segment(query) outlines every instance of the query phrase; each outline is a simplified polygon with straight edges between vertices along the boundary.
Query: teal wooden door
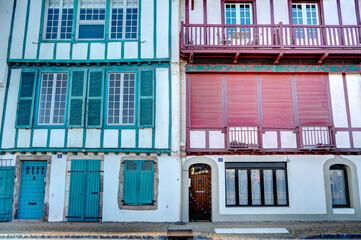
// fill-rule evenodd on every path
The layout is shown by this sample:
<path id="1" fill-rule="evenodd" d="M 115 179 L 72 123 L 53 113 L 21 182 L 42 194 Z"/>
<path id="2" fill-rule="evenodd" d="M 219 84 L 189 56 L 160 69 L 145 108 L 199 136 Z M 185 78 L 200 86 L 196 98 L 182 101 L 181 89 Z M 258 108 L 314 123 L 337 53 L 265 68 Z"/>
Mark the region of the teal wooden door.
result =
<path id="1" fill-rule="evenodd" d="M 88 222 L 99 221 L 99 213 L 100 179 L 100 160 L 72 160 L 71 163 L 70 179 L 69 202 L 68 215 L 67 217 L 68 221 L 84 221 Z"/>
<path id="2" fill-rule="evenodd" d="M 45 182 L 47 162 L 45 161 L 22 161 L 21 176 L 18 207 L 17 218 L 22 219 L 42 219 L 43 217 L 44 204 L 45 186 Z"/>
<path id="3" fill-rule="evenodd" d="M 14 181 L 15 167 L 0 167 L 0 221 L 11 221 L 12 203 L 13 193 Z"/>

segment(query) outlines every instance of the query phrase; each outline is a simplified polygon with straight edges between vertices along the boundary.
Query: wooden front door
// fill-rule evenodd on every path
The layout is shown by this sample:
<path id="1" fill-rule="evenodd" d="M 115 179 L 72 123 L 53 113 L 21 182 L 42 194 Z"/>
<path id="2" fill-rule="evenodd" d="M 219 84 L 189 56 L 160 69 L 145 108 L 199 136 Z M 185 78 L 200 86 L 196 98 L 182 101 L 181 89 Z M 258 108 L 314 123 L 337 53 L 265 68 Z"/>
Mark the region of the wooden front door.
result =
<path id="1" fill-rule="evenodd" d="M 203 164 L 196 164 L 189 167 L 189 177 L 191 181 L 189 191 L 189 217 L 190 221 L 211 221 L 211 169 L 209 165 Z"/>

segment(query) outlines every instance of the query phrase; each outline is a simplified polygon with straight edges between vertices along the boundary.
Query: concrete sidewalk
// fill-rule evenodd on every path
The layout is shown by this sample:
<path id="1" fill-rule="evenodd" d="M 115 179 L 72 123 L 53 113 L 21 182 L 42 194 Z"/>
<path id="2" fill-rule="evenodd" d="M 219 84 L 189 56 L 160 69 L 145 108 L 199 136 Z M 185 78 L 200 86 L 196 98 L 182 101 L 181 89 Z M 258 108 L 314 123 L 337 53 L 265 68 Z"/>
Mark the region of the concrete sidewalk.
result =
<path id="1" fill-rule="evenodd" d="M 177 223 L 78 223 L 60 222 L 54 223 L 35 221 L 15 220 L 9 223 L 0 223 L 0 238 L 29 238 L 48 238 L 103 239 L 167 239 L 168 230 L 184 230 L 188 229 L 193 231 L 194 239 L 283 239 L 305 238 L 316 235 L 318 239 L 322 237 L 341 238 L 335 234 L 342 234 L 342 237 L 357 239 L 361 239 L 361 222 L 207 222 Z M 265 229 L 283 228 L 287 229 L 289 233 L 274 233 L 252 234 L 216 234 L 215 229 L 222 232 L 229 232 L 230 229 L 243 229 L 245 228 L 267 228 Z"/>

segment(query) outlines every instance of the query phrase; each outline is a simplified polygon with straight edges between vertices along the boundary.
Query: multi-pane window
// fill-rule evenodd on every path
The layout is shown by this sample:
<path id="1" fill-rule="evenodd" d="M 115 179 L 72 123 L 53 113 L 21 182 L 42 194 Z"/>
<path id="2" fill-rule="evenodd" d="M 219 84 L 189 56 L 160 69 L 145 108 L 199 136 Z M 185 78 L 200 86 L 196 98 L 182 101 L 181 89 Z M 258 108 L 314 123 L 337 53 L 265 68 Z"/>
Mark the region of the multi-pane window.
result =
<path id="1" fill-rule="evenodd" d="M 333 207 L 350 207 L 348 193 L 347 172 L 345 166 L 341 165 L 334 165 L 330 167 L 330 177 L 331 185 L 332 203 Z"/>
<path id="2" fill-rule="evenodd" d="M 225 23 L 228 24 L 236 24 L 247 25 L 252 24 L 252 4 L 250 3 L 226 3 L 225 6 Z"/>
<path id="3" fill-rule="evenodd" d="M 71 39 L 73 28 L 72 29 L 73 21 L 73 14 L 74 0 L 49 0 L 46 4 L 47 8 L 46 9 L 46 18 L 44 32 L 44 37 L 46 40 L 61 39 L 67 40 Z"/>
<path id="4" fill-rule="evenodd" d="M 288 204 L 287 182 L 286 167 L 286 163 L 226 163 L 226 206 L 287 206 Z"/>
<path id="5" fill-rule="evenodd" d="M 138 22 L 138 0 L 113 0 L 111 10 L 111 14 L 110 39 L 133 39 L 137 38 Z"/>
<path id="6" fill-rule="evenodd" d="M 134 124 L 135 97 L 135 73 L 109 73 L 108 94 L 108 107 L 107 122 L 109 125 Z"/>
<path id="7" fill-rule="evenodd" d="M 41 84 L 37 123 L 40 125 L 63 125 L 65 122 L 66 98 L 67 92 L 68 73 L 43 73 L 42 75 Z"/>
<path id="8" fill-rule="evenodd" d="M 106 0 L 79 0 L 78 33 L 78 39 L 103 39 L 104 37 L 105 24 L 106 6 Z"/>
<path id="9" fill-rule="evenodd" d="M 319 23 L 318 11 L 318 7 L 317 3 L 293 3 L 292 6 L 292 12 L 293 24 L 298 25 L 318 25 Z M 296 32 L 297 38 L 303 38 L 304 33 L 302 28 L 298 29 L 297 27 Z M 308 30 L 308 34 L 311 39 L 312 35 L 312 31 L 315 38 L 316 33 L 316 29 L 309 28 Z"/>
<path id="10" fill-rule="evenodd" d="M 153 161 L 134 160 L 132 161 L 124 161 L 124 170 L 123 201 L 124 205 L 133 205 L 137 206 L 144 205 L 153 205 L 154 195 L 154 165 Z"/>

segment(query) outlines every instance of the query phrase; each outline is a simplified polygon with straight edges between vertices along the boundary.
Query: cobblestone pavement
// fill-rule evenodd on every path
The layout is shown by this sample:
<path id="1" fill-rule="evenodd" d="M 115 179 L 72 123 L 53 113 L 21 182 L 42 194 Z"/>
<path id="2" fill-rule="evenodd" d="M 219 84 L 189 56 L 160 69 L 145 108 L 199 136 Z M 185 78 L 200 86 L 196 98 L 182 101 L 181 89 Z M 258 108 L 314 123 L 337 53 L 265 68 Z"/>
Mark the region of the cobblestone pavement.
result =
<path id="1" fill-rule="evenodd" d="M 286 239 L 303 238 L 311 236 L 326 237 L 332 237 L 337 238 L 336 234 L 342 234 L 342 237 L 346 237 L 356 239 L 361 239 L 361 222 L 211 222 L 195 222 L 183 224 L 177 223 L 78 223 L 60 222 L 54 223 L 35 221 L 22 221 L 16 220 L 9 223 L 0 223 L 0 238 L 32 238 L 36 239 L 41 238 L 69 238 L 108 239 L 112 238 L 121 239 L 166 239 L 168 230 L 191 229 L 195 238 L 196 239 Z M 215 234 L 215 228 L 286 228 L 290 233 L 274 234 Z"/>

